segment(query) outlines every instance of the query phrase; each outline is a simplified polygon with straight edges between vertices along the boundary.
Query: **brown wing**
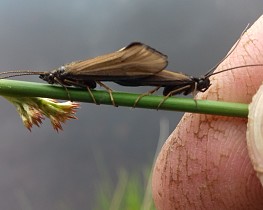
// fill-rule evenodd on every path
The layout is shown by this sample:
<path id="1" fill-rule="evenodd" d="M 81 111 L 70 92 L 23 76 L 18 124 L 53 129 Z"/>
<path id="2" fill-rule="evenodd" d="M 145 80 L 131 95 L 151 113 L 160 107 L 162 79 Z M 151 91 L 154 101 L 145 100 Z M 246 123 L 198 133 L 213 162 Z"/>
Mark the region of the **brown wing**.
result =
<path id="1" fill-rule="evenodd" d="M 95 78 L 102 76 L 107 76 L 119 78 L 120 77 L 141 77 L 146 76 L 153 75 L 159 72 L 165 68 L 168 65 L 167 56 L 148 46 L 144 44 L 136 42 L 137 43 L 132 43 L 126 47 L 112 53 L 100 56 L 90 59 L 82 61 L 76 62 L 71 63 L 65 66 L 65 73 L 74 76 L 78 76 L 82 75 L 86 77 Z"/>
<path id="2" fill-rule="evenodd" d="M 144 77 L 146 78 L 128 79 L 124 79 L 114 80 L 114 82 L 124 86 L 175 86 L 188 84 L 193 82 L 191 78 L 187 75 L 182 73 L 169 71 L 170 70 L 162 70 L 162 71 L 152 76 Z"/>
<path id="3" fill-rule="evenodd" d="M 146 78 L 145 81 L 157 81 L 164 84 L 170 84 L 178 83 L 182 82 L 182 83 L 191 81 L 191 78 L 187 75 L 183 73 L 179 72 L 175 72 L 167 70 L 164 70 L 160 72 L 159 73 L 152 76 Z"/>
<path id="4" fill-rule="evenodd" d="M 139 80 L 142 84 L 147 85 L 151 85 L 158 86 L 158 85 L 162 86 L 175 85 L 179 84 L 183 84 L 191 82 L 191 78 L 187 75 L 179 72 L 175 72 L 167 70 L 164 70 L 156 74 L 155 75 L 140 79 Z"/>

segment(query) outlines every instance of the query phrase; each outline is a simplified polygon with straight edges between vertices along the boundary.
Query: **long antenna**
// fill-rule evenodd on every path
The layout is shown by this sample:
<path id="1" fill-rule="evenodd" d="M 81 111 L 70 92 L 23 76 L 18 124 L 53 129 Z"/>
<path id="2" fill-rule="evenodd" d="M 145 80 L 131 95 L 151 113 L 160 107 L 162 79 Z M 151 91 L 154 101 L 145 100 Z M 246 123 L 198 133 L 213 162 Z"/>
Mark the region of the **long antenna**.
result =
<path id="1" fill-rule="evenodd" d="M 16 71 L 12 71 L 0 72 L 0 75 L 10 74 L 14 74 L 12 75 L 11 75 L 0 77 L 0 79 L 4 79 L 18 76 L 31 75 L 38 75 L 48 73 L 46 72 L 41 72 L 26 70 L 14 70 Z"/>
<path id="2" fill-rule="evenodd" d="M 14 70 L 12 71 L 0 72 L 0 75 L 4 74 L 17 73 L 25 73 L 40 74 L 44 72 L 42 72 L 27 70 Z"/>
<path id="3" fill-rule="evenodd" d="M 263 68 L 263 64 L 252 64 L 248 65 L 242 65 L 233 67 L 220 71 L 214 73 L 207 76 L 208 77 L 212 76 L 213 75 L 214 75 L 224 72 L 231 70 L 242 68 L 249 67 L 258 67 L 262 66 Z"/>
<path id="4" fill-rule="evenodd" d="M 238 45 L 240 43 L 241 39 L 249 27 L 249 23 L 242 32 L 238 40 L 235 44 L 233 48 L 229 51 L 225 57 L 222 58 L 224 59 L 222 59 L 213 67 L 204 75 L 205 77 L 206 78 L 218 73 L 234 69 L 232 68 L 231 68 L 215 73 L 212 72 L 226 59 L 231 55 Z M 238 67 L 236 68 L 240 68 L 242 67 Z"/>

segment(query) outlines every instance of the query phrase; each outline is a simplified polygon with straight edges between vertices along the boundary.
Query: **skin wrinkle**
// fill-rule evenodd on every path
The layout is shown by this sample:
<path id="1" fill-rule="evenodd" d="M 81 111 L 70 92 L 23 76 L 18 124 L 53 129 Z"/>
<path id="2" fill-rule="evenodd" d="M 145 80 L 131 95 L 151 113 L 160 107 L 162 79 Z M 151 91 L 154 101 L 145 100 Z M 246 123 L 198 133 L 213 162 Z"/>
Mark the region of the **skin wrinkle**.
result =
<path id="1" fill-rule="evenodd" d="M 227 97 L 230 99 L 226 101 L 235 101 L 237 95 L 239 95 L 238 92 L 241 92 L 239 88 L 232 87 L 236 85 L 236 83 L 238 80 L 236 77 L 236 73 L 234 72 L 230 72 L 232 73 L 229 73 L 227 78 L 222 80 L 224 81 L 221 88 L 220 86 L 218 94 L 220 95 L 218 100 L 222 100 Z M 232 91 L 230 92 L 222 93 L 223 88 L 224 89 L 229 89 Z M 234 95 L 234 99 L 233 97 L 232 95 Z"/>
<path id="2" fill-rule="evenodd" d="M 201 141 L 195 141 L 196 147 L 201 149 L 199 150 L 195 150 L 195 153 L 201 150 L 201 156 L 202 154 L 204 156 L 205 164 L 204 163 L 206 169 L 208 161 L 207 159 L 208 155 L 207 154 L 207 145 L 206 143 L 202 149 L 201 145 L 202 147 L 202 140 L 204 136 L 205 135 L 199 134 L 201 133 L 200 131 L 206 127 L 210 128 L 205 119 L 207 118 L 200 115 L 199 115 L 197 119 L 199 120 L 199 126 L 196 126 L 196 131 L 194 134 L 195 137 Z M 209 183 L 209 180 L 207 171 L 202 169 L 202 163 L 198 163 L 200 162 L 195 158 L 194 161 L 195 159 L 196 166 L 199 166 L 201 170 L 201 172 L 199 172 L 195 170 L 199 167 L 194 167 L 194 169 L 190 170 L 195 172 L 194 175 L 192 171 L 191 176 L 188 176 L 188 181 L 189 179 L 193 180 L 194 179 L 193 175 L 200 177 L 203 173 L 207 183 Z M 201 192 L 203 191 L 207 191 L 211 201 L 212 199 L 212 195 L 209 186 L 201 186 L 199 190 L 199 194 L 202 208 L 203 207 L 205 207 L 205 202 L 204 202 L 207 197 L 206 195 L 205 198 L 204 198 Z M 191 159 L 192 163 L 193 161 L 193 160 L 190 155 L 189 157 L 188 155 L 187 160 Z M 191 206 L 197 208 L 195 205 L 195 201 Z M 197 157 L 200 156 L 198 154 Z M 197 155 L 196 154 L 194 154 L 195 156 Z"/>
<path id="3" fill-rule="evenodd" d="M 255 86 L 251 85 L 253 80 L 252 79 L 250 74 L 249 73 L 248 71 L 247 73 L 247 77 L 249 81 L 249 83 L 246 83 L 247 91 L 248 95 L 252 95 L 255 91 L 256 93 Z"/>
<path id="4" fill-rule="evenodd" d="M 207 115 L 197 114 L 196 115 L 191 117 L 191 120 L 195 119 L 194 118 L 198 120 L 198 124 L 197 125 L 196 123 L 196 127 L 195 124 L 192 125 L 195 126 L 196 128 L 195 136 L 193 136 L 198 138 L 199 131 L 200 133 L 203 127 L 206 127 L 205 125 L 207 125 L 207 128 L 208 130 L 211 126 L 210 123 L 208 119 Z M 203 140 L 201 139 L 200 139 L 201 141 Z"/>
<path id="5" fill-rule="evenodd" d="M 252 184 L 253 184 L 254 180 L 254 174 L 250 172 L 250 173 L 247 179 L 246 189 L 245 192 L 246 192 L 246 196 L 253 201 L 258 199 L 262 199 L 261 194 L 260 195 L 261 188 L 257 187 L 254 191 L 250 191 L 252 190 L 248 187 Z M 257 209 L 256 207 L 253 209 Z M 252 203 L 253 204 L 255 202 L 252 202 Z"/>
<path id="6" fill-rule="evenodd" d="M 192 182 L 191 177 L 190 175 L 189 177 L 189 166 L 188 162 L 189 160 L 190 159 L 186 158 L 186 171 L 187 179 L 191 182 Z M 188 205 L 190 205 L 191 207 L 192 203 L 191 200 L 188 195 L 189 193 L 189 190 L 187 190 L 188 192 L 184 193 L 186 201 L 187 201 Z M 182 189 L 184 189 L 183 187 Z M 188 155 L 187 156 L 188 158 Z"/>
<path id="7" fill-rule="evenodd" d="M 204 198 L 202 194 L 203 193 L 199 193 L 199 197 L 201 202 L 201 204 L 199 208 L 200 209 L 201 209 L 205 208 L 206 204 L 206 198 Z M 203 191 L 201 188 L 201 192 Z M 197 206 L 196 208 L 198 208 Z"/>
<path id="8" fill-rule="evenodd" d="M 181 192 L 184 197 L 185 197 L 188 202 L 190 202 L 189 198 L 188 200 L 187 191 L 186 193 L 184 185 L 185 177 L 181 177 L 180 174 L 182 174 L 183 169 L 186 168 L 187 170 L 187 164 L 189 163 L 182 161 L 185 159 L 186 155 L 186 150 L 184 150 L 184 152 L 179 155 L 180 161 L 178 169 L 179 169 L 180 173 L 178 173 L 177 177 L 176 177 L 179 182 L 178 183 L 177 187 L 179 187 L 181 185 L 184 187 L 181 187 Z M 178 200 L 177 197 L 178 197 L 178 193 L 177 195 L 175 191 L 174 196 L 175 194 L 174 199 L 174 200 Z M 189 203 L 190 205 L 192 204 L 190 203 Z M 180 202 L 179 200 L 178 202 Z"/>
<path id="9" fill-rule="evenodd" d="M 229 138 L 230 140 L 236 137 L 232 135 L 231 136 L 227 135 L 228 138 L 224 138 L 227 139 L 223 142 L 222 142 L 221 146 L 224 148 L 226 148 L 227 144 L 229 144 Z M 227 154 L 229 153 L 226 151 L 222 151 L 224 152 L 220 153 L 226 157 L 228 157 Z M 228 129 L 228 133 L 231 133 L 233 131 L 229 130 Z"/>
<path id="10" fill-rule="evenodd" d="M 253 59 L 257 58 L 257 55 L 262 55 L 261 53 L 262 43 L 257 40 L 259 39 L 251 38 L 252 34 L 254 37 L 255 33 L 251 34 L 251 35 L 248 33 L 246 33 L 247 37 L 247 41 L 243 43 L 243 49 L 250 58 L 250 59 L 255 60 Z M 253 54 L 250 53 L 248 52 L 253 51 Z M 261 48 L 258 48 L 258 46 L 261 46 Z M 255 61 L 261 61 L 256 59 Z M 257 44 L 254 43 L 257 42 Z M 253 47 L 250 46 L 253 45 Z M 256 51 L 257 49 L 257 53 Z"/>
<path id="11" fill-rule="evenodd" d="M 258 50 L 258 54 L 254 49 L 250 49 L 252 48 L 248 46 L 247 45 L 248 42 L 255 44 L 253 43 L 257 40 L 256 39 L 252 40 L 253 39 L 249 38 L 249 41 L 246 41 L 242 46 L 246 45 L 245 46 L 242 51 L 243 52 L 239 52 L 237 56 L 235 54 L 237 53 L 235 52 L 234 51 L 231 57 L 231 63 L 226 63 L 229 65 L 225 65 L 225 63 L 219 70 L 236 66 L 237 64 L 241 65 L 239 64 L 243 65 L 251 63 L 260 63 L 259 58 L 255 60 L 255 57 L 257 58 L 258 56 L 252 56 L 250 51 L 253 50 L 252 54 L 255 55 L 259 54 L 260 57 L 261 55 L 259 48 L 257 46 L 256 49 Z M 224 86 L 229 86 L 231 89 L 231 85 L 229 84 L 235 84 L 235 78 L 240 74 L 245 73 L 243 72 L 248 72 L 248 75 L 253 75 L 253 70 L 251 73 L 251 68 L 247 67 L 249 68 L 243 68 L 242 71 L 240 71 L 238 72 L 239 69 L 235 70 L 231 72 L 228 72 L 228 77 L 221 80 L 225 82 L 223 83 L 217 83 L 218 86 L 217 86 L 215 90 L 216 92 L 221 89 L 222 90 Z M 217 99 L 222 100 L 223 95 L 222 97 L 218 96 L 223 94 L 219 94 L 217 95 Z M 229 75 L 233 75 L 233 80 L 232 82 L 230 77 L 229 79 Z M 253 62 L 245 62 L 248 60 L 253 60 Z M 222 85 L 220 88 L 219 84 L 223 84 Z M 251 59 L 247 59 L 248 56 Z M 242 84 L 247 84 L 243 82 L 242 82 Z M 237 90 L 239 89 L 237 88 L 233 88 Z M 241 78 L 246 78 L 244 77 L 243 77 Z M 223 78 L 223 73 L 222 76 Z"/>
<path id="12" fill-rule="evenodd" d="M 253 84 L 253 80 L 251 74 L 252 74 L 249 70 L 249 68 L 246 68 L 246 71 L 243 72 L 244 76 L 243 75 L 243 80 L 244 80 L 245 77 L 247 79 L 245 80 L 247 81 L 242 81 L 242 85 L 243 83 L 246 87 L 247 98 L 251 95 L 256 92 L 255 87 L 255 86 L 251 84 Z M 251 102 L 251 101 L 252 100 L 248 101 Z"/>
<path id="13" fill-rule="evenodd" d="M 207 177 L 207 182 L 212 184 L 210 186 L 208 185 L 208 188 L 207 189 L 210 190 L 210 188 L 213 185 L 213 182 L 211 182 L 211 180 L 208 179 L 208 177 Z M 218 131 L 222 130 L 222 129 L 218 129 Z M 176 173 L 178 176 L 180 173 Z M 215 200 L 216 198 L 214 198 L 212 200 Z M 205 156 L 208 157 L 208 155 Z M 213 192 L 210 192 L 209 194 Z M 219 128 L 220 128 L 220 125 Z M 187 196 L 187 193 L 186 196 Z M 208 166 L 207 167 L 208 168 Z M 180 161 L 181 162 L 181 161 Z M 210 182 L 209 182 L 210 181 Z M 171 199 L 172 200 L 172 199 Z"/>
<path id="14" fill-rule="evenodd" d="M 240 153 L 240 149 L 240 145 L 237 145 L 237 142 L 235 147 L 239 147 L 234 151 L 236 151 L 236 155 L 235 153 L 230 155 L 229 157 L 229 161 L 228 159 L 225 165 L 224 163 L 225 168 L 229 170 L 229 169 L 232 170 L 233 170 L 232 166 L 231 162 L 232 164 L 232 160 L 233 158 L 234 160 L 235 156 L 239 156 L 238 153 Z M 239 168 L 238 172 L 237 170 L 236 173 L 242 172 L 242 168 Z M 231 189 L 228 190 L 231 195 Z M 244 149 L 242 152 L 241 150 L 241 153 L 243 153 Z M 241 157 L 243 156 L 241 155 L 240 155 Z M 238 187 L 237 185 L 236 187 Z M 244 164 L 244 161 L 243 162 Z"/>
<path id="15" fill-rule="evenodd" d="M 156 160 L 156 163 L 154 168 L 155 172 L 157 167 L 157 171 L 163 171 L 167 171 L 168 160 L 167 155 L 168 157 L 169 153 L 163 153 L 161 157 L 160 158 Z M 168 176 L 164 173 L 162 173 L 160 172 L 161 176 L 160 178 L 162 182 L 158 183 L 160 184 L 158 185 L 165 186 L 166 180 L 166 176 Z M 163 193 L 161 191 L 162 187 L 160 187 L 158 191 L 158 195 L 162 198 L 163 197 Z M 165 143 L 162 149 L 166 149 L 164 148 L 168 146 L 168 145 L 169 144 Z M 163 162 L 164 164 L 165 165 L 160 165 L 159 162 Z M 166 141 L 169 142 L 169 139 Z M 164 192 L 165 194 L 167 193 L 165 192 Z M 153 188 L 154 190 L 154 185 Z"/>
<path id="16" fill-rule="evenodd" d="M 213 182 L 216 182 L 217 180 L 217 176 L 212 182 L 210 175 L 209 177 L 209 173 L 211 170 L 211 169 L 209 170 L 205 170 L 205 182 L 207 183 L 208 197 L 210 197 L 211 201 L 213 201 L 215 199 L 213 195 L 213 189 L 212 191 Z M 209 154 L 208 156 L 209 151 L 210 150 L 206 149 L 205 156 L 206 157 L 205 160 L 206 160 L 205 167 L 206 169 L 210 168 L 208 166 L 209 159 L 210 161 Z M 209 128 L 207 136 L 206 148 L 208 148 L 208 146 L 210 142 L 209 134 L 211 129 L 211 126 L 209 122 Z M 206 206 L 206 204 L 205 200 L 206 199 L 202 200 L 202 205 L 205 206 Z M 213 167 L 213 169 L 218 171 L 217 167 Z"/>
<path id="17" fill-rule="evenodd" d="M 173 189 L 176 184 L 177 184 L 173 178 L 172 168 L 171 164 L 169 164 L 169 168 L 170 176 L 168 177 L 169 181 L 168 179 L 169 183 L 169 186 Z M 172 203 L 176 200 L 172 198 L 174 197 L 174 195 L 173 191 L 172 193 L 170 193 L 168 198 L 169 200 L 169 204 L 170 202 L 172 206 Z M 179 172 L 178 170 L 177 174 Z"/>
<path id="18" fill-rule="evenodd" d="M 215 151 L 216 152 L 215 150 L 217 150 L 221 151 L 221 147 L 219 144 L 219 147 L 215 148 L 212 146 L 214 143 L 215 142 L 211 142 L 213 138 L 208 138 L 208 142 L 207 140 L 208 144 L 207 142 L 208 146 L 209 153 L 207 157 L 208 159 L 209 157 L 209 164 L 213 166 L 213 169 L 218 168 L 218 166 L 220 162 L 220 155 L 219 155 L 216 157 L 214 155 Z M 213 160 L 211 160 L 211 156 L 212 156 L 215 157 Z"/>
<path id="19" fill-rule="evenodd" d="M 186 172 L 187 178 L 193 178 L 194 176 L 198 176 L 200 174 L 201 170 L 201 168 L 199 162 L 200 160 L 196 158 L 199 156 L 195 157 L 189 157 L 192 156 L 197 156 L 194 154 L 190 154 L 189 152 L 188 156 L 189 155 L 187 159 L 186 160 Z M 192 164 L 188 164 L 189 161 Z"/>
<path id="20" fill-rule="evenodd" d="M 256 189 L 253 194 L 253 191 L 252 193 L 248 186 L 250 186 L 252 182 L 252 185 L 254 181 L 253 180 L 253 174 L 249 174 L 248 178 L 247 179 L 247 184 L 244 186 L 246 186 L 245 195 L 247 197 L 251 200 L 262 199 L 260 198 L 259 197 L 259 190 L 257 194 L 256 190 L 257 191 Z M 257 209 L 255 205 L 253 207 L 252 205 L 253 209 Z M 253 205 L 253 201 L 252 204 Z"/>
<path id="21" fill-rule="evenodd" d="M 256 42 L 257 42 L 259 41 L 255 39 L 251 39 L 249 35 L 246 37 L 248 37 L 248 41 L 245 42 L 242 46 L 243 46 L 243 50 L 247 53 L 244 54 L 247 56 L 256 63 L 256 62 L 260 62 L 259 61 L 255 55 L 260 55 L 260 50 L 255 43 Z M 245 63 L 247 59 L 245 57 L 243 60 L 245 64 L 247 63 Z M 251 45 L 252 43 L 253 47 L 252 49 Z M 249 52 L 253 51 L 252 53 Z M 257 52 L 254 51 L 256 51 L 257 49 Z"/>
<path id="22" fill-rule="evenodd" d="M 180 185 L 179 177 L 180 171 L 180 166 L 181 154 L 180 154 L 177 159 L 175 164 L 172 164 L 172 162 L 169 162 L 169 170 L 170 176 L 168 178 L 169 186 L 175 186 L 171 188 L 176 188 L 180 189 L 179 185 Z M 176 202 L 176 199 L 174 199 L 174 193 L 171 193 L 168 198 L 169 200 L 170 205 L 172 205 L 173 202 Z M 172 147 L 176 145 L 170 145 L 168 149 L 167 157 L 171 155 L 171 151 L 173 151 Z M 176 166 L 175 171 L 176 171 L 175 174 L 177 175 L 175 179 L 174 178 L 173 174 L 174 165 Z"/>
<path id="23" fill-rule="evenodd" d="M 235 148 L 235 153 L 231 153 L 228 157 L 228 159 L 226 159 L 225 164 L 225 168 L 231 167 L 231 165 L 233 170 L 233 168 L 232 163 L 235 158 L 237 158 L 238 155 L 241 158 L 242 157 L 243 159 L 242 152 L 242 147 L 239 143 L 235 143 L 237 144 L 234 144 L 233 148 Z M 239 166 L 235 171 L 235 173 L 240 173 L 241 169 L 241 165 L 244 164 L 244 160 L 242 161 L 240 161 L 240 165 Z M 237 154 L 241 154 L 239 155 Z"/>
<path id="24" fill-rule="evenodd" d="M 259 41 L 256 39 L 252 39 L 249 34 L 247 34 L 248 40 L 249 41 L 246 41 L 243 45 L 243 49 L 247 52 L 247 56 L 248 54 L 251 60 L 252 58 L 252 60 L 258 57 L 254 55 L 261 55 L 260 47 L 259 49 L 257 44 L 254 43 L 256 42 L 260 44 L 258 45 L 261 45 Z M 253 56 L 250 56 L 252 55 L 248 52 L 251 50 L 253 50 L 254 52 L 253 51 Z M 257 59 L 255 61 L 259 62 L 261 60 Z M 253 47 L 250 46 L 252 43 Z M 255 51 L 256 49 L 257 51 L 256 53 Z M 262 49 L 262 46 L 261 47 Z"/>
<path id="25" fill-rule="evenodd" d="M 188 202 L 190 201 L 188 197 L 188 193 L 187 192 L 183 192 L 183 194 L 185 198 Z M 192 162 L 192 159 L 188 158 L 184 159 L 186 160 L 185 165 L 186 163 L 186 168 L 188 168 L 188 163 L 190 159 Z M 180 166 L 179 165 L 183 166 L 182 163 L 182 157 L 180 154 L 178 158 L 180 159 L 180 164 L 177 165 Z M 180 174 L 177 170 L 177 180 L 178 180 L 180 179 L 179 174 Z M 190 177 L 189 175 L 189 172 L 187 173 L 188 177 L 187 176 L 189 182 L 189 177 L 191 180 L 192 175 L 192 173 Z M 184 184 L 180 182 L 180 183 L 177 184 Z M 178 167 L 177 167 L 178 170 L 180 168 Z M 184 156 L 187 157 L 187 155 Z M 169 199 L 172 200 L 172 199 L 173 198 Z M 192 203 L 191 206 L 193 205 Z M 181 171 L 180 169 L 179 171 Z"/>
<path id="26" fill-rule="evenodd" d="M 208 156 L 207 155 L 207 159 L 209 157 L 210 162 L 210 165 L 205 168 L 209 169 L 207 170 L 207 174 L 209 174 L 209 176 L 207 176 L 207 181 L 209 189 L 211 188 L 212 190 L 214 187 L 214 186 L 218 185 L 219 179 L 220 179 L 218 171 L 219 171 L 219 167 L 217 167 L 221 164 L 222 160 L 222 155 L 219 154 L 218 161 L 218 162 L 213 161 L 214 159 Z M 212 198 L 214 198 L 211 200 L 218 200 L 217 197 L 218 195 L 214 193 L 211 191 L 210 193 Z M 209 137 L 208 139 L 208 142 L 211 141 Z M 219 151 L 221 151 L 221 147 L 219 147 Z M 214 174 L 217 176 L 212 176 Z M 212 165 L 213 167 L 210 166 Z M 211 172 L 210 174 L 208 173 Z M 213 139 L 212 137 L 211 139 Z"/>
<path id="27" fill-rule="evenodd" d="M 189 206 L 193 205 L 195 204 L 191 202 L 191 200 L 187 194 L 185 197 L 185 198 Z"/>
<path id="28" fill-rule="evenodd" d="M 243 171 L 244 174 L 248 174 L 249 175 L 248 177 L 250 177 L 252 173 L 251 174 L 250 167 L 250 160 L 248 156 L 245 156 L 247 152 L 246 149 L 243 149 L 242 154 L 243 156 L 244 154 L 245 158 L 243 162 L 242 162 L 240 167 L 240 171 Z M 245 185 L 246 187 L 248 182 L 248 178 L 247 179 Z"/>
<path id="29" fill-rule="evenodd" d="M 192 128 L 193 132 L 192 130 L 194 136 L 198 135 L 199 129 L 200 131 L 199 126 L 195 126 L 195 124 Z M 201 117 L 198 117 L 197 120 L 198 124 L 197 122 L 198 125 L 201 124 L 202 120 Z M 188 115 L 190 116 L 188 116 L 184 119 L 191 118 L 189 120 L 193 119 L 192 118 L 192 116 Z M 187 129 L 191 130 L 189 128 L 189 127 Z"/>
<path id="30" fill-rule="evenodd" d="M 245 192 L 245 196 L 248 197 L 252 197 L 250 198 L 257 197 L 258 192 L 257 194 L 256 191 L 255 192 L 254 190 L 255 194 L 251 195 L 251 193 L 254 193 L 250 191 L 248 187 L 250 184 L 251 183 L 253 183 L 254 176 L 253 173 L 249 173 L 251 171 L 249 169 L 247 166 L 248 170 L 247 168 L 246 170 L 248 173 L 249 174 L 247 178 L 247 181 L 245 186 L 247 190 Z"/>
<path id="31" fill-rule="evenodd" d="M 209 91 L 209 97 L 205 96 L 202 97 L 202 99 L 215 100 L 220 100 L 219 97 L 220 99 L 219 93 L 218 95 L 220 88 L 221 85 L 222 87 L 222 84 L 216 82 L 214 85 L 213 81 L 214 79 L 212 76 L 211 81 L 212 86 L 213 84 L 213 89 L 211 90 L 212 89 L 207 90 Z"/>
<path id="32" fill-rule="evenodd" d="M 205 121 L 201 121 L 200 124 L 200 131 L 199 132 L 195 134 L 198 139 L 205 139 L 207 137 L 207 133 L 203 131 L 205 131 L 205 130 L 210 128 L 209 124 L 205 123 Z"/>
<path id="33" fill-rule="evenodd" d="M 234 138 L 239 139 L 241 139 L 237 137 L 237 132 L 235 132 L 235 134 L 234 134 L 232 138 L 232 136 L 228 137 L 227 136 L 225 137 L 220 137 L 218 138 L 225 139 L 225 141 L 221 143 L 230 143 L 228 142 L 232 139 L 236 139 Z M 231 149 L 233 147 L 237 147 L 235 146 L 240 145 L 240 142 L 238 141 L 233 140 L 232 142 L 231 140 L 232 147 L 231 145 Z M 228 157 L 230 161 L 231 159 L 233 154 L 234 156 L 238 151 L 237 149 L 237 152 L 233 153 L 231 153 Z M 234 127 L 234 129 L 229 129 L 229 132 L 231 132 L 231 130 L 234 130 L 238 128 Z M 224 152 L 227 153 L 227 151 Z"/>

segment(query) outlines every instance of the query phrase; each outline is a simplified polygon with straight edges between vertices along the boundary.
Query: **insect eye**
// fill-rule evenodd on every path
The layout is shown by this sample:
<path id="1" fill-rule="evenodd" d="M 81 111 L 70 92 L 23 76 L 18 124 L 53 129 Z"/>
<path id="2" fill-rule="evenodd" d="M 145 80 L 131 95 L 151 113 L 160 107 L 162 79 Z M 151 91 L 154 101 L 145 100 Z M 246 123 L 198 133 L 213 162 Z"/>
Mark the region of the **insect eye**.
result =
<path id="1" fill-rule="evenodd" d="M 211 85 L 210 82 L 209 78 L 199 78 L 199 81 L 197 83 L 197 89 L 202 92 L 205 92 L 210 86 Z"/>
<path id="2" fill-rule="evenodd" d="M 46 79 L 46 81 L 50 84 L 54 84 L 54 74 L 49 74 Z"/>
<path id="3" fill-rule="evenodd" d="M 50 73 L 48 74 L 43 74 L 39 76 L 39 78 L 49 83 L 50 84 L 54 84 L 54 74 Z"/>

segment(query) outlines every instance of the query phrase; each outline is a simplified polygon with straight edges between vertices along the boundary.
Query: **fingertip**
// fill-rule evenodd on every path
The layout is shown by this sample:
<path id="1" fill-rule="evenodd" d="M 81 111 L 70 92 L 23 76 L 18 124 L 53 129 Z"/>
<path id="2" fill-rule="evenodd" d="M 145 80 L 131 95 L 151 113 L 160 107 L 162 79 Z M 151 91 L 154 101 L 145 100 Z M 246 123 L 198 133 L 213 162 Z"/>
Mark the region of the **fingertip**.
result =
<path id="1" fill-rule="evenodd" d="M 218 67 L 215 72 L 222 71 L 231 68 L 241 66 L 247 66 L 227 71 L 215 75 L 210 77 L 212 85 L 204 94 L 200 93 L 198 97 L 203 99 L 218 100 L 232 102 L 249 103 L 252 97 L 256 92 L 259 87 L 262 83 L 263 77 L 263 33 L 263 16 L 261 16 L 243 35 L 240 40 L 236 46 L 234 45 L 230 51 L 231 53 Z M 257 64 L 259 66 L 249 66 Z"/>

